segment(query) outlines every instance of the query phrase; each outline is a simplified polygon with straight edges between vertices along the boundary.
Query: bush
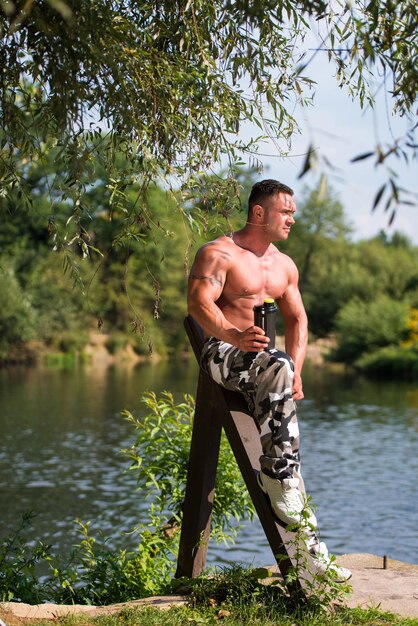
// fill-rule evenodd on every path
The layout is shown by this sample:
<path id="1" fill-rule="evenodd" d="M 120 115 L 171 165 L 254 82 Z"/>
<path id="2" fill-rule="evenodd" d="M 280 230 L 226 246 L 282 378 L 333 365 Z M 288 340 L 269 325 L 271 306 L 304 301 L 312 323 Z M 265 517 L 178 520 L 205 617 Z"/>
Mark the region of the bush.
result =
<path id="1" fill-rule="evenodd" d="M 402 378 L 411 380 L 418 379 L 418 348 L 408 347 L 389 346 L 375 351 L 373 353 L 365 355 L 356 361 L 356 366 L 367 375 L 382 378 Z"/>
<path id="2" fill-rule="evenodd" d="M 134 426 L 137 437 L 135 445 L 122 451 L 132 462 L 130 470 L 137 472 L 138 486 L 147 491 L 147 496 L 153 503 L 155 512 L 160 516 L 165 513 L 167 522 L 172 516 L 180 521 L 184 499 L 194 412 L 194 399 L 186 393 L 181 403 L 175 404 L 172 393 L 164 392 L 159 399 L 154 392 L 144 394 L 143 401 L 148 410 L 147 415 L 138 417 L 125 410 L 125 416 Z M 237 531 L 232 522 L 232 517 L 237 521 L 254 517 L 254 508 L 238 467 L 228 443 L 223 436 L 219 455 L 216 487 L 212 517 L 212 534 L 222 540 L 233 537 Z"/>
<path id="3" fill-rule="evenodd" d="M 379 295 L 373 302 L 366 302 L 356 298 L 349 301 L 340 311 L 337 316 L 336 331 L 338 346 L 332 357 L 347 363 L 354 363 L 365 354 L 373 352 L 378 349 L 392 345 L 399 346 L 405 334 L 409 308 L 407 302 L 394 300 L 385 295 Z"/>
<path id="4" fill-rule="evenodd" d="M 0 291 L 2 299 L 2 304 L 0 308 L 0 361 L 8 359 L 13 348 L 29 340 L 34 336 L 36 325 L 36 313 L 33 308 L 31 301 L 28 295 L 21 286 L 10 263 L 4 259 L 0 259 Z"/>
<path id="5" fill-rule="evenodd" d="M 16 600 L 22 602 L 35 604 L 44 600 L 46 591 L 45 585 L 41 583 L 36 572 L 36 567 L 41 563 L 49 560 L 50 551 L 51 547 L 40 542 L 32 548 L 28 546 L 23 533 L 33 518 L 32 514 L 28 513 L 23 516 L 16 529 L 5 537 L 0 538 L 0 602 Z"/>

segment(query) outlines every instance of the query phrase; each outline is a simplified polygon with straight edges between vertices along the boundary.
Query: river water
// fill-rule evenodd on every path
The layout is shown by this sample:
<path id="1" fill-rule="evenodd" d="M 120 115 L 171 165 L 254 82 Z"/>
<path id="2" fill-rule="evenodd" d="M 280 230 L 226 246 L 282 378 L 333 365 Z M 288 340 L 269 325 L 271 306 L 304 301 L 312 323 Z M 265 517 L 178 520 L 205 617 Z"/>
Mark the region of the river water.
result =
<path id="1" fill-rule="evenodd" d="M 125 408 L 138 412 L 143 410 L 140 399 L 144 391 L 171 391 L 180 399 L 182 392 L 195 393 L 197 367 L 193 359 L 141 364 L 134 368 L 76 368 L 68 370 L 14 368 L 0 370 L 0 536 L 15 528 L 23 512 L 32 511 L 36 514 L 28 536 L 53 544 L 55 552 L 68 553 L 72 545 L 79 541 L 74 520 L 90 521 L 93 533 L 101 529 L 114 547 L 134 547 L 136 540 L 123 533 L 132 529 L 143 516 L 147 505 L 135 487 L 135 477 L 127 471 L 128 462 L 118 451 L 132 444 L 135 438 L 132 428 L 119 414 Z M 304 372 L 305 400 L 299 404 L 299 418 L 302 436 L 303 473 L 308 490 L 316 506 L 322 537 L 335 554 L 366 552 L 418 564 L 418 390 L 415 385 L 387 381 L 373 382 L 354 376 L 316 368 L 308 364 Z M 258 519 L 239 530 L 235 545 L 229 547 L 209 544 L 208 560 L 210 564 L 237 562 L 255 565 L 272 564 L 274 560 Z"/>

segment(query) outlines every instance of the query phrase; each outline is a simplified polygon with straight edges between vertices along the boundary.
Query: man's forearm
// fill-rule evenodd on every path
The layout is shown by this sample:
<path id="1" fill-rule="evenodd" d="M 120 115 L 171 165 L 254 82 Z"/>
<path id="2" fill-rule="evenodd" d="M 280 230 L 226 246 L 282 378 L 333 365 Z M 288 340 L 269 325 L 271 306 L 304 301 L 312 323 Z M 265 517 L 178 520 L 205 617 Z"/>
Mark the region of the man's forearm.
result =
<path id="1" fill-rule="evenodd" d="M 292 359 L 296 370 L 300 375 L 302 369 L 306 354 L 308 342 L 308 334 L 307 321 L 303 319 L 295 321 L 286 328 L 285 337 L 285 349 Z"/>
<path id="2" fill-rule="evenodd" d="M 223 341 L 236 345 L 236 341 L 239 330 L 225 318 L 220 308 L 212 301 L 189 301 L 188 306 L 188 310 L 190 314 L 200 325 L 208 336 L 213 336 Z"/>

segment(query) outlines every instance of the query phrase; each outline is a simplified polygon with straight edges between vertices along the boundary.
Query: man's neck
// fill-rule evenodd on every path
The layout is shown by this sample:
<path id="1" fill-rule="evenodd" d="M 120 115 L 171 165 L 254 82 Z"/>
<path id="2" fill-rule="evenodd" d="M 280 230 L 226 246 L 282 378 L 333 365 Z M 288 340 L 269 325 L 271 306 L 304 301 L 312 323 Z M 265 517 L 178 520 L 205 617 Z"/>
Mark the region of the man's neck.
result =
<path id="1" fill-rule="evenodd" d="M 232 241 L 238 246 L 251 252 L 258 257 L 262 257 L 267 251 L 271 243 L 271 241 L 266 237 L 262 226 L 247 224 L 244 228 L 231 234 Z"/>

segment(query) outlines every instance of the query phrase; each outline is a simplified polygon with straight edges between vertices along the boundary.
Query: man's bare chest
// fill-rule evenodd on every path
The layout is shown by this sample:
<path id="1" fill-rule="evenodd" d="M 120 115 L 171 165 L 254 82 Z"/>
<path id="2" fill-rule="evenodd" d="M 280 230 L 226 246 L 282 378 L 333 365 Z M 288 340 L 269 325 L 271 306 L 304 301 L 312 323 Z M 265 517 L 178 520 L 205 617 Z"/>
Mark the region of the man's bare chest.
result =
<path id="1" fill-rule="evenodd" d="M 253 296 L 260 297 L 268 297 L 279 298 L 285 291 L 288 284 L 288 276 L 285 268 L 276 255 L 270 255 L 265 258 L 259 258 L 250 253 L 237 255 L 236 262 L 228 270 L 224 287 L 224 292 L 239 297 L 249 297 Z"/>

